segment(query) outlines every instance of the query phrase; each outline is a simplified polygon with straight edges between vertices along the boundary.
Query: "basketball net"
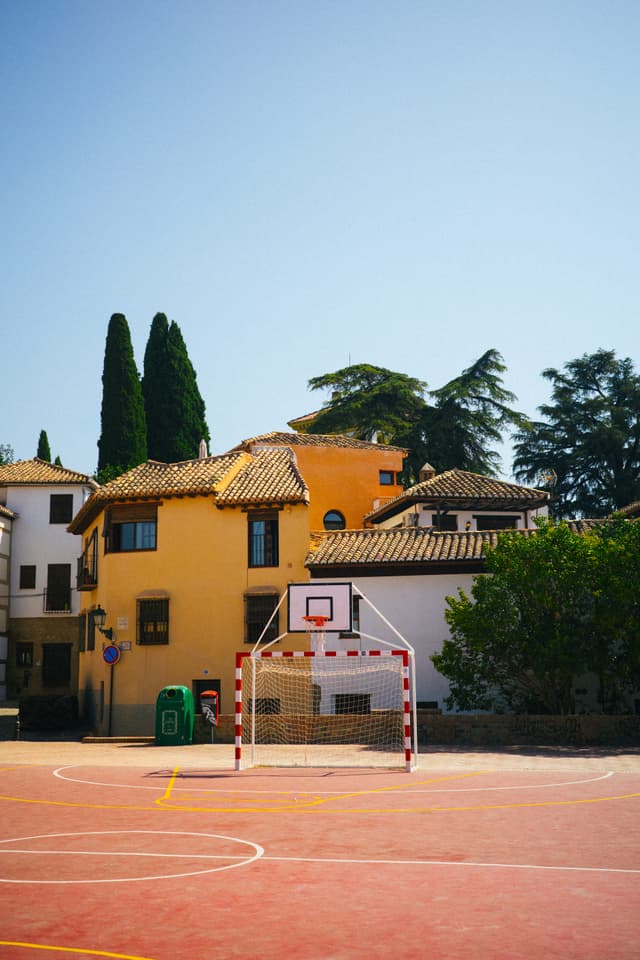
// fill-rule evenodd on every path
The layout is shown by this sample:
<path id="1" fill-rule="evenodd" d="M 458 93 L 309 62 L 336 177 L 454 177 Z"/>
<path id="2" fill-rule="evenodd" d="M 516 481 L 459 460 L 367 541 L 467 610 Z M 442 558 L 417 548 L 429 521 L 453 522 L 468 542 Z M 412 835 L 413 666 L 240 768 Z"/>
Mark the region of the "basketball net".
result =
<path id="1" fill-rule="evenodd" d="M 325 632 L 323 628 L 326 622 L 329 618 L 327 616 L 315 615 L 306 615 L 301 618 L 309 624 L 308 634 L 312 650 L 319 653 L 323 653 L 325 649 Z"/>

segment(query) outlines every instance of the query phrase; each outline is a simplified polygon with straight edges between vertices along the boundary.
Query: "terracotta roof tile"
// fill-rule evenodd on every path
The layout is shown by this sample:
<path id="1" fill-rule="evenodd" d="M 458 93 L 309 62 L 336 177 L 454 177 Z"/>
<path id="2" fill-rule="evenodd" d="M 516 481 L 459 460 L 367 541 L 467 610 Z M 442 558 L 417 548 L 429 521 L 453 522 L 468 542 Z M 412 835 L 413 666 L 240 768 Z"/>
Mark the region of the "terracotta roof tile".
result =
<path id="1" fill-rule="evenodd" d="M 548 492 L 457 469 L 451 469 L 410 487 L 393 499 L 367 515 L 366 520 L 380 520 L 386 515 L 393 515 L 415 502 L 432 502 L 436 504 L 446 504 L 459 507 L 463 504 L 487 507 L 495 506 L 505 509 L 515 509 L 515 504 L 521 505 L 522 509 L 545 503 L 550 499 Z"/>
<path id="2" fill-rule="evenodd" d="M 251 450 L 255 447 L 266 446 L 313 446 L 336 447 L 356 449 L 365 449 L 386 450 L 406 452 L 405 448 L 386 445 L 360 440 L 347 436 L 336 434 L 313 434 L 278 431 L 268 433 L 244 440 L 234 449 L 240 449 Z"/>
<path id="3" fill-rule="evenodd" d="M 636 501 L 631 503 L 626 506 L 621 508 L 616 512 L 625 516 L 634 517 L 640 517 L 640 501 Z"/>
<path id="4" fill-rule="evenodd" d="M 312 536 L 312 548 L 306 559 L 306 567 L 313 568 L 358 565 L 379 565 L 466 562 L 480 562 L 484 559 L 486 546 L 495 547 L 501 534 L 510 533 L 526 536 L 534 535 L 537 530 L 532 528 L 509 531 L 464 531 L 457 532 L 437 531 L 430 527 L 406 528 L 333 531 L 325 534 L 317 533 Z M 605 521 L 599 520 L 575 520 L 567 524 L 576 533 L 588 533 Z"/>
<path id="5" fill-rule="evenodd" d="M 174 496 L 197 494 L 211 494 L 236 462 L 241 459 L 241 454 L 227 454 L 219 457 L 209 457 L 173 463 L 164 463 L 150 460 L 130 470 L 101 487 L 97 495 L 102 499 Z"/>
<path id="6" fill-rule="evenodd" d="M 430 528 L 398 528 L 394 529 L 354 530 L 338 531 L 318 536 L 315 547 L 307 557 L 306 566 L 311 567 L 362 564 L 403 564 L 452 561 L 477 561 L 483 559 L 485 544 L 495 545 L 498 535 L 497 531 L 444 532 L 434 531 Z"/>
<path id="7" fill-rule="evenodd" d="M 258 503 L 280 503 L 309 502 L 309 491 L 298 469 L 291 451 L 286 448 L 257 450 L 250 460 L 218 495 L 216 499 L 217 506 L 225 506 Z"/>
<path id="8" fill-rule="evenodd" d="M 106 504 L 119 501 L 168 498 L 186 496 L 211 496 L 222 506 L 256 503 L 308 502 L 308 491 L 294 463 L 291 452 L 286 449 L 260 451 L 256 456 L 242 451 L 232 452 L 218 456 L 167 464 L 155 461 L 147 461 L 97 489 L 74 518 L 68 530 L 74 533 L 81 533 Z"/>
<path id="9" fill-rule="evenodd" d="M 43 460 L 36 457 L 29 460 L 18 461 L 14 463 L 0 465 L 0 484 L 13 485 L 69 484 L 77 483 L 90 485 L 97 488 L 95 480 L 86 474 L 82 474 Z"/>

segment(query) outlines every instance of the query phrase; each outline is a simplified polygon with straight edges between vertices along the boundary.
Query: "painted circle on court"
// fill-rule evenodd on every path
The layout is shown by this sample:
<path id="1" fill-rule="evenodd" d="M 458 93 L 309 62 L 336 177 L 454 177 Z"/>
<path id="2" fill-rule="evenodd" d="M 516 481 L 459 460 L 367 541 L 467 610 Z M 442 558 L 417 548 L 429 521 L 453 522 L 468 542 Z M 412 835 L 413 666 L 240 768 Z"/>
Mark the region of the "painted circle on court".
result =
<path id="1" fill-rule="evenodd" d="M 111 830 L 38 835 L 0 840 L 0 882 L 41 884 L 111 883 L 169 879 L 212 873 L 249 865 L 264 855 L 264 848 L 250 841 L 221 835 L 185 832 L 138 830 Z"/>

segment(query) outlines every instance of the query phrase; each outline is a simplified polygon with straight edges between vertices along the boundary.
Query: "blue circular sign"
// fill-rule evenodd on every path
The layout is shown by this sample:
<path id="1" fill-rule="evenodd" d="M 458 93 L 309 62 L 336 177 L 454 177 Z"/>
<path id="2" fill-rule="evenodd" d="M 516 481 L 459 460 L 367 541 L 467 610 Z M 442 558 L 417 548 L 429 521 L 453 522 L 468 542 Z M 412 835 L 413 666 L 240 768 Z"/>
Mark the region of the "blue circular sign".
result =
<path id="1" fill-rule="evenodd" d="M 112 665 L 116 663 L 120 658 L 120 651 L 119 647 L 114 644 L 108 644 L 103 650 L 103 658 L 106 663 Z"/>

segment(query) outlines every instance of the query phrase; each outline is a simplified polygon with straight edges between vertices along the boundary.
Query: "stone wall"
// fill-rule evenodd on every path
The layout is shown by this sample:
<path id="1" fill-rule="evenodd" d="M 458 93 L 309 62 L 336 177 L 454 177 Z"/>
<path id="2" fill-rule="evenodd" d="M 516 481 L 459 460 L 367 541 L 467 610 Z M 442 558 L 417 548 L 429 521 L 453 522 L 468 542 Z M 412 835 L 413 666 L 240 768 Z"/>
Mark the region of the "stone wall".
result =
<path id="1" fill-rule="evenodd" d="M 553 716 L 521 715 L 443 715 L 429 711 L 418 711 L 418 743 L 424 746 L 479 747 L 531 746 L 593 746 L 640 747 L 640 716 L 634 715 L 603 716 L 599 715 Z M 213 736 L 217 742 L 232 743 L 234 739 L 234 715 L 221 715 Z M 211 742 L 211 726 L 198 714 L 195 719 L 194 742 Z"/>

